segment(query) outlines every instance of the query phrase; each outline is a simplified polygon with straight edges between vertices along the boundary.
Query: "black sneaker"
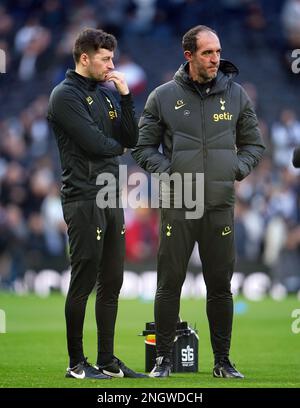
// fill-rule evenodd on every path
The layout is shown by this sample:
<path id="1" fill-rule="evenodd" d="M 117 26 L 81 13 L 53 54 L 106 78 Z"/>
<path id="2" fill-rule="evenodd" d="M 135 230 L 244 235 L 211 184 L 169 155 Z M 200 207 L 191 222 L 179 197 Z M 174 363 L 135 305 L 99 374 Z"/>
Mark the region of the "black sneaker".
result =
<path id="1" fill-rule="evenodd" d="M 82 361 L 75 366 L 71 368 L 67 368 L 67 372 L 65 376 L 66 378 L 85 379 L 98 379 L 96 380 L 105 379 L 111 379 L 111 377 L 100 372 L 87 362 L 87 358 Z"/>
<path id="2" fill-rule="evenodd" d="M 237 371 L 234 364 L 231 364 L 230 360 L 227 358 L 225 358 L 221 360 L 214 366 L 213 372 L 213 376 L 217 378 L 230 378 L 243 379 L 244 375 Z"/>
<path id="3" fill-rule="evenodd" d="M 156 358 L 156 363 L 154 367 L 150 373 L 149 376 L 150 377 L 160 378 L 167 377 L 170 375 L 171 371 L 171 362 L 169 358 L 162 356 Z"/>
<path id="4" fill-rule="evenodd" d="M 129 368 L 120 360 L 114 356 L 112 361 L 110 363 L 103 365 L 95 365 L 96 370 L 97 369 L 104 374 L 112 377 L 121 378 L 125 377 L 128 378 L 144 378 L 148 377 L 147 375 L 140 373 L 138 373 L 134 371 Z"/>

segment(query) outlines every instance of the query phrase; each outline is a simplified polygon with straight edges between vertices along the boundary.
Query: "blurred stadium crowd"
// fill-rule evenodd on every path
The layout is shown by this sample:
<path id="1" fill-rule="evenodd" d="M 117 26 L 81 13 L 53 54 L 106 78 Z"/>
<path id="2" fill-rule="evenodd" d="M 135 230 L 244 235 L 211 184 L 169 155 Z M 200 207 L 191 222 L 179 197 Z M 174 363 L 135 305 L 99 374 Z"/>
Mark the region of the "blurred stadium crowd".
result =
<path id="1" fill-rule="evenodd" d="M 80 29 L 87 27 L 101 28 L 116 35 L 120 44 L 115 60 L 117 68 L 125 72 L 136 103 L 138 117 L 149 93 L 154 87 L 171 78 L 183 60 L 181 49 L 181 37 L 186 30 L 197 24 L 205 24 L 217 29 L 223 48 L 223 57 L 233 61 L 241 70 L 237 80 L 244 85 L 255 104 L 267 149 L 265 157 L 258 168 L 242 183 L 237 183 L 236 226 L 237 270 L 244 273 L 263 270 L 275 281 L 281 281 L 291 293 L 300 290 L 300 173 L 291 166 L 293 148 L 300 145 L 300 74 L 291 72 L 292 50 L 300 48 L 300 0 L 253 1 L 249 0 L 220 0 L 212 2 L 201 0 L 13 0 L 2 0 L 0 6 L 0 48 L 6 52 L 6 72 L 0 75 L 0 289 L 14 289 L 14 285 L 29 270 L 37 272 L 46 268 L 60 272 L 69 267 L 65 225 L 60 205 L 59 189 L 60 171 L 57 149 L 46 120 L 48 97 L 53 87 L 63 79 L 66 69 L 73 66 L 71 50 L 74 39 Z M 141 270 L 149 264 L 154 269 L 158 242 L 158 210 L 145 209 L 125 209 L 127 231 L 126 258 L 132 270 Z M 130 155 L 126 154 L 122 161 L 130 166 L 130 172 L 137 170 Z M 193 254 L 191 261 L 192 268 L 200 264 L 197 255 Z"/>

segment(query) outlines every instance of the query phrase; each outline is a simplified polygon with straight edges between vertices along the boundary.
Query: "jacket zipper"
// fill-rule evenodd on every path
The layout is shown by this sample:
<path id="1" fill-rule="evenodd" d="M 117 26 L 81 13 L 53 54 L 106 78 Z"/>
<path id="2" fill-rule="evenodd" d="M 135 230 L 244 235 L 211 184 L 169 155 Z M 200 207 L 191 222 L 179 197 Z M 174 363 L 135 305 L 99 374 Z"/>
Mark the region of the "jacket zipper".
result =
<path id="1" fill-rule="evenodd" d="M 202 122 L 203 143 L 203 170 L 206 168 L 207 152 L 206 133 L 205 121 L 204 110 L 204 101 L 205 100 L 201 99 L 201 106 Z"/>
<path id="2" fill-rule="evenodd" d="M 196 90 L 200 97 L 201 112 L 202 118 L 202 126 L 203 144 L 203 172 L 205 171 L 207 158 L 207 148 L 205 130 L 204 109 L 204 98 L 203 98 L 201 93 L 194 84 L 195 91 Z"/>
<path id="3" fill-rule="evenodd" d="M 102 92 L 100 98 L 96 90 L 93 95 L 97 101 L 98 102 L 97 105 L 99 109 L 100 110 L 104 110 L 102 111 L 106 112 L 107 108 L 102 97 Z M 88 177 L 89 181 L 92 181 L 92 168 L 93 164 L 92 161 L 89 160 L 88 163 Z"/>

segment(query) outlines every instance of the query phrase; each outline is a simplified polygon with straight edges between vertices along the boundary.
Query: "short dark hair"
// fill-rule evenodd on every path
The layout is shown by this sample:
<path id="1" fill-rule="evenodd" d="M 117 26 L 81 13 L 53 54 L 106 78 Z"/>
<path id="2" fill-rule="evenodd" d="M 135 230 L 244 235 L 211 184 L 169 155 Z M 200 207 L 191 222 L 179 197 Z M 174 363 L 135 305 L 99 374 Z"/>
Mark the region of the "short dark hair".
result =
<path id="1" fill-rule="evenodd" d="M 117 46 L 117 41 L 115 37 L 111 34 L 106 33 L 102 30 L 98 29 L 87 28 L 80 32 L 75 41 L 73 49 L 73 57 L 76 65 L 79 61 L 80 57 L 83 53 L 92 54 L 96 53 L 101 47 L 110 51 L 114 51 Z"/>
<path id="2" fill-rule="evenodd" d="M 217 32 L 211 28 L 207 26 L 203 25 L 199 25 L 197 26 L 192 28 L 187 32 L 184 35 L 182 41 L 183 50 L 185 51 L 189 51 L 193 53 L 197 51 L 197 35 L 201 32 L 211 32 L 217 35 Z"/>

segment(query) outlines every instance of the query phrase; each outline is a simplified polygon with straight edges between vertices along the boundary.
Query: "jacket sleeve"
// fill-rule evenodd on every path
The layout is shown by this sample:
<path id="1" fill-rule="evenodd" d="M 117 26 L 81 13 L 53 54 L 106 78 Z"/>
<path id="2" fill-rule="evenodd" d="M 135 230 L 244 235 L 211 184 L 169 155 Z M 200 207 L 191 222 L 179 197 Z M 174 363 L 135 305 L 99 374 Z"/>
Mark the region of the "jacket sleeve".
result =
<path id="1" fill-rule="evenodd" d="M 123 148 L 120 143 L 110 137 L 106 137 L 103 132 L 94 121 L 85 108 L 81 100 L 74 94 L 70 91 L 63 90 L 65 91 L 58 91 L 52 95 L 50 102 L 48 117 L 49 120 L 54 122 L 67 136 L 73 139 L 75 143 L 81 147 L 86 153 L 94 156 L 107 157 L 111 157 L 123 154 Z"/>
<path id="2" fill-rule="evenodd" d="M 262 157 L 265 147 L 258 125 L 258 121 L 251 102 L 243 88 L 241 88 L 241 105 L 242 109 L 238 119 L 236 130 L 236 141 L 238 161 L 238 167 L 236 176 L 236 180 L 241 181 L 247 176 L 258 163 Z"/>
<path id="3" fill-rule="evenodd" d="M 121 113 L 121 144 L 125 147 L 130 148 L 135 147 L 138 139 L 138 128 L 137 121 L 135 117 L 135 113 L 134 106 L 131 94 L 121 96 L 121 100 L 120 102 L 122 115 Z"/>
<path id="4" fill-rule="evenodd" d="M 170 172 L 170 160 L 158 150 L 166 127 L 160 117 L 159 108 L 156 91 L 153 91 L 149 96 L 142 115 L 139 122 L 139 139 L 136 147 L 132 152 L 132 156 L 143 169 L 151 173 L 155 173 Z"/>

